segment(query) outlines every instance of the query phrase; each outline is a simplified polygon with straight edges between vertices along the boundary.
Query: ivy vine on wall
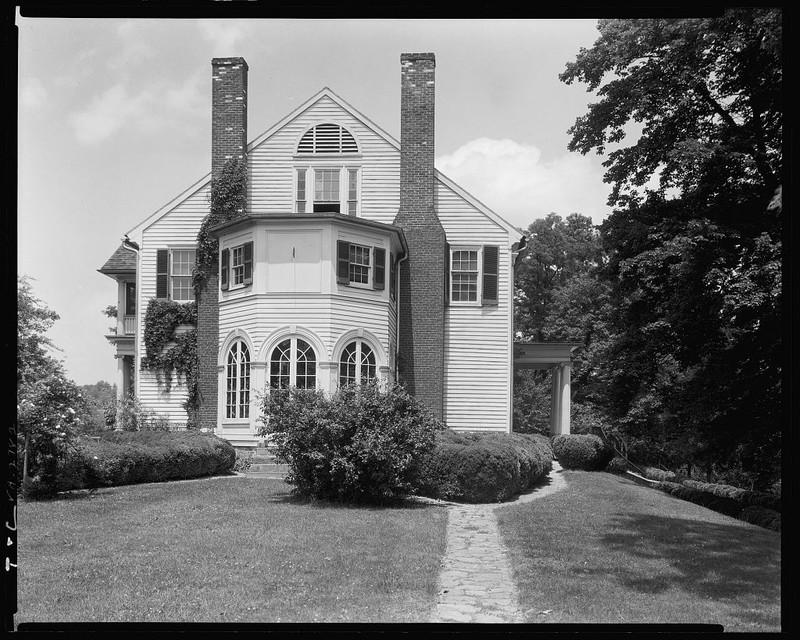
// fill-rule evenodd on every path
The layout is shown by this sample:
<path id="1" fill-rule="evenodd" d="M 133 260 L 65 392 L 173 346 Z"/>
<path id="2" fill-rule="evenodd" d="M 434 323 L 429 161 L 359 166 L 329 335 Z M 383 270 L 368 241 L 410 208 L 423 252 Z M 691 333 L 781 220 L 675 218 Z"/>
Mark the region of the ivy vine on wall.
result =
<path id="1" fill-rule="evenodd" d="M 153 371 L 159 384 L 163 384 L 166 391 L 170 391 L 174 374 L 179 379 L 183 376 L 189 389 L 195 384 L 197 360 L 196 355 L 196 340 L 197 306 L 195 302 L 187 303 L 157 299 L 150 299 L 145 316 L 144 343 L 146 355 L 142 360 L 142 368 Z M 176 329 L 182 325 L 190 325 L 193 327 L 176 335 Z"/>

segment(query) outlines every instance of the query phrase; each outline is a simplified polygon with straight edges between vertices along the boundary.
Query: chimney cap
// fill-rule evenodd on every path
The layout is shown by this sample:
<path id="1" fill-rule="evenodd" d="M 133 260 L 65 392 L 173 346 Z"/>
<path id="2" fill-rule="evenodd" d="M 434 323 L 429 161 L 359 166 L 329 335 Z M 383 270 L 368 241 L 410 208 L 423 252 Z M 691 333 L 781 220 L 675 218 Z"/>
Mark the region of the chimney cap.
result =
<path id="1" fill-rule="evenodd" d="M 401 53 L 401 62 L 429 61 L 433 62 L 435 67 L 435 54 L 431 52 L 425 53 Z"/>
<path id="2" fill-rule="evenodd" d="M 230 66 L 239 64 L 244 65 L 245 69 L 249 69 L 248 65 L 246 61 L 243 57 L 226 57 L 222 58 L 212 58 L 212 66 Z"/>

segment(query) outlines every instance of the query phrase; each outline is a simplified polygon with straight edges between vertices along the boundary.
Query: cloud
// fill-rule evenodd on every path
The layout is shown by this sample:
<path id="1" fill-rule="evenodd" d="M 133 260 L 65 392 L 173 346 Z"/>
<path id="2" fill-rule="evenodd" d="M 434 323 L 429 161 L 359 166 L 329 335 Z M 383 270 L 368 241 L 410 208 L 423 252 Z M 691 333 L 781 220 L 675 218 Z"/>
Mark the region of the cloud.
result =
<path id="1" fill-rule="evenodd" d="M 201 35 L 212 44 L 212 49 L 214 57 L 223 57 L 235 55 L 237 43 L 248 36 L 250 32 L 250 27 L 246 22 L 233 20 L 198 20 L 198 24 Z"/>
<path id="2" fill-rule="evenodd" d="M 43 106 L 47 100 L 47 92 L 43 84 L 36 78 L 27 78 L 20 91 L 20 102 L 21 106 L 32 109 L 38 108 Z"/>
<path id="3" fill-rule="evenodd" d="M 83 110 L 72 114 L 69 119 L 78 141 L 87 145 L 97 144 L 122 131 L 151 134 L 167 131 L 174 133 L 181 131 L 194 135 L 196 131 L 194 125 L 206 112 L 207 101 L 202 92 L 201 76 L 199 72 L 186 78 L 182 84 L 172 87 L 167 80 L 156 83 L 146 90 L 134 95 L 124 82 L 119 82 L 97 97 Z"/>
<path id="4" fill-rule="evenodd" d="M 123 70 L 142 62 L 155 57 L 156 52 L 148 37 L 151 27 L 147 23 L 140 20 L 126 20 L 117 26 L 115 30 L 119 40 L 118 44 L 114 49 L 115 55 L 108 60 L 108 67 L 115 70 Z"/>
<path id="5" fill-rule="evenodd" d="M 540 149 L 532 145 L 525 145 L 509 139 L 497 139 L 480 138 L 467 143 L 451 154 L 436 158 L 435 167 L 512 224 L 525 228 L 534 220 L 554 211 L 563 217 L 575 212 L 590 216 L 598 224 L 611 212 L 605 204 L 610 190 L 602 181 L 602 170 L 593 165 L 591 158 L 574 154 L 565 155 L 550 161 L 542 162 Z"/>

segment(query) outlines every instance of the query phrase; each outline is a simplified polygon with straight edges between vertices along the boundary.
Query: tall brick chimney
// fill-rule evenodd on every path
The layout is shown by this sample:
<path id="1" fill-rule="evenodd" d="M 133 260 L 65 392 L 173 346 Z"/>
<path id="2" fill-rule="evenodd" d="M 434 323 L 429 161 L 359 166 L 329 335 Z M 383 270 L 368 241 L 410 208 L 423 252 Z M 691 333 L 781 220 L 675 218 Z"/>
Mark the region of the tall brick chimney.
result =
<path id="1" fill-rule="evenodd" d="M 212 186 L 227 161 L 235 158 L 246 162 L 247 144 L 247 82 L 248 66 L 243 57 L 212 58 Z M 213 429 L 217 426 L 218 406 L 218 377 L 217 366 L 219 343 L 219 326 L 218 303 L 219 288 L 218 273 L 218 260 L 216 256 L 212 261 L 204 265 L 197 266 L 205 272 L 204 284 L 197 297 L 197 332 L 198 390 L 200 402 L 197 417 L 198 427 Z"/>
<path id="2" fill-rule="evenodd" d="M 435 211 L 434 180 L 434 132 L 435 58 L 434 53 L 403 53 L 401 57 L 401 140 L 400 209 L 393 223 L 404 230 L 409 249 L 408 258 L 402 265 L 400 276 L 400 296 L 399 377 L 410 393 L 442 419 L 444 412 L 444 340 L 446 245 L 445 233 Z"/>

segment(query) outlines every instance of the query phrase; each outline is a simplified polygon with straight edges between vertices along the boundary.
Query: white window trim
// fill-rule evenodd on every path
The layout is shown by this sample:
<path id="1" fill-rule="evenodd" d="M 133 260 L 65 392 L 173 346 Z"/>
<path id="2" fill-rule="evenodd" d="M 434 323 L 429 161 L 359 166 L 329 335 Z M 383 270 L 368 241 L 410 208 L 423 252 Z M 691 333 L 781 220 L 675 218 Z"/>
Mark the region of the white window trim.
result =
<path id="1" fill-rule="evenodd" d="M 451 306 L 482 306 L 483 263 L 483 245 L 450 245 L 448 289 L 448 301 Z M 477 278 L 476 301 L 453 300 L 453 254 L 457 251 L 475 251 L 477 258 Z"/>
<path id="2" fill-rule="evenodd" d="M 373 283 L 375 263 L 375 246 L 361 244 L 357 242 L 348 241 L 351 248 L 354 246 L 364 249 L 368 251 L 370 263 L 367 267 L 368 270 L 366 283 L 356 282 L 350 279 L 350 274 L 348 273 L 348 286 L 352 287 L 373 290 Z M 354 264 L 351 261 L 350 265 Z"/>
<path id="3" fill-rule="evenodd" d="M 250 285 L 245 285 L 244 280 L 244 243 L 243 243 L 229 247 L 228 280 L 228 291 L 242 289 Z M 233 258 L 235 250 L 241 250 L 242 260 L 241 268 L 242 272 L 242 282 L 238 284 L 234 284 L 234 271 Z"/>
<path id="4" fill-rule="evenodd" d="M 168 269 L 167 274 L 168 296 L 169 300 L 183 304 L 193 302 L 195 301 L 193 285 L 190 285 L 190 290 L 193 296 L 189 299 L 185 299 L 177 300 L 174 295 L 173 280 L 174 277 L 186 277 L 184 276 L 176 276 L 173 272 L 173 257 L 175 252 L 180 251 L 192 251 L 195 255 L 195 263 L 196 261 L 196 246 L 185 247 L 177 246 L 177 247 L 168 247 Z M 190 269 L 189 277 L 192 278 L 192 271 L 194 263 L 192 263 L 192 269 Z"/>
<path id="5" fill-rule="evenodd" d="M 356 170 L 356 206 L 355 217 L 361 217 L 362 191 L 362 168 L 360 164 L 344 163 L 339 159 L 334 159 L 315 156 L 313 162 L 293 164 L 292 209 L 293 213 L 299 213 L 298 208 L 298 173 L 301 169 L 306 171 L 305 182 L 305 210 L 303 214 L 314 214 L 316 175 L 316 170 L 339 170 L 339 213 L 343 215 L 349 215 L 349 174 L 351 170 Z"/>
<path id="6" fill-rule="evenodd" d="M 250 419 L 253 387 L 253 370 L 252 353 L 250 348 L 244 340 L 238 339 L 228 346 L 226 351 L 223 372 L 224 385 L 223 390 L 225 399 L 223 409 L 223 420 L 226 424 L 241 423 L 249 423 Z M 232 350 L 239 344 L 239 354 L 243 348 L 247 350 L 248 358 L 248 373 L 247 377 L 249 382 L 248 395 L 248 400 L 247 404 L 243 405 L 239 403 L 241 388 L 242 376 L 237 369 L 235 378 L 236 382 L 234 393 L 236 401 L 234 405 L 236 417 L 228 417 L 228 391 L 227 387 L 229 362 L 228 359 Z M 238 415 L 246 408 L 248 415 L 244 416 Z"/>
<path id="7" fill-rule="evenodd" d="M 312 341 L 301 335 L 292 335 L 290 336 L 285 336 L 275 341 L 267 354 L 266 381 L 266 389 L 272 389 L 272 374 L 273 354 L 279 345 L 286 340 L 290 340 L 289 355 L 289 388 L 296 387 L 297 377 L 297 340 L 300 339 L 307 343 L 313 352 L 315 360 L 314 389 L 320 388 L 320 364 L 319 355 L 315 346 Z"/>

